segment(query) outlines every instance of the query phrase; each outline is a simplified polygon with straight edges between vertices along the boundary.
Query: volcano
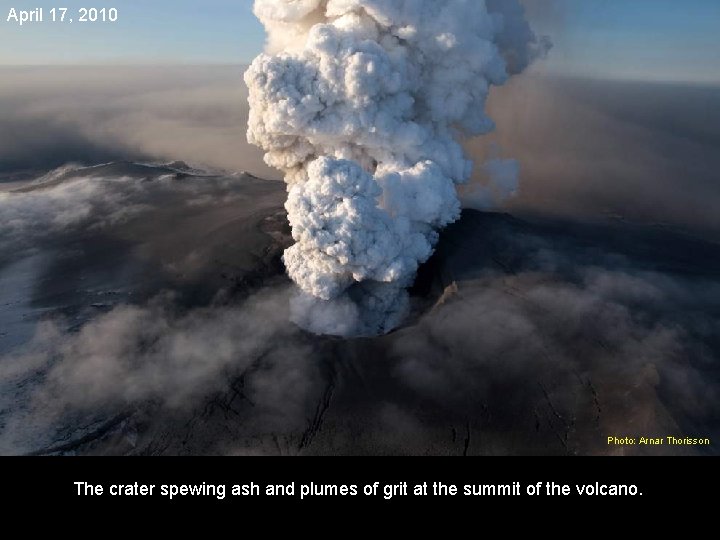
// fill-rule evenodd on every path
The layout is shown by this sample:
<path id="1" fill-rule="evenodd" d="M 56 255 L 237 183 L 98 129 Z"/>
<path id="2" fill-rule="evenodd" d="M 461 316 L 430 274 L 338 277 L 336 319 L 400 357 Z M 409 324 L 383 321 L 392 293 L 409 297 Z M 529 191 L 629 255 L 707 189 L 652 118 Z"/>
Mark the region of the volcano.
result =
<path id="1" fill-rule="evenodd" d="M 411 313 L 402 326 L 384 337 L 348 338 L 314 335 L 290 322 L 288 305 L 295 291 L 280 258 L 292 241 L 284 207 L 285 185 L 240 173 L 232 175 L 171 164 L 115 163 L 67 170 L 15 189 L 4 201 L 0 218 L 10 232 L 0 244 L 1 338 L 0 452 L 46 454 L 344 454 L 481 455 L 504 454 L 661 454 L 716 453 L 719 382 L 717 325 L 720 320 L 720 246 L 665 227 L 635 226 L 619 220 L 593 223 L 465 210 L 460 220 L 442 232 L 435 255 L 421 268 L 411 291 Z M 608 438 L 642 434 L 645 438 L 709 436 L 708 446 L 608 444 Z M 49 202 L 63 213 L 42 216 Z M 33 216 L 25 222 L 10 216 Z"/>

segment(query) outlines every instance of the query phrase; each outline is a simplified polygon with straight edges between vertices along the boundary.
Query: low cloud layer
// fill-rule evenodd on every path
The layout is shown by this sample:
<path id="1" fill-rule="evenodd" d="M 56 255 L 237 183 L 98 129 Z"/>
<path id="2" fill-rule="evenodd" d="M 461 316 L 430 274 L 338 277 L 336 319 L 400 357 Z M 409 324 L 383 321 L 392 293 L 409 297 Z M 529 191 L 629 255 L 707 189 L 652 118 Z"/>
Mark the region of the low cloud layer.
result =
<path id="1" fill-rule="evenodd" d="M 89 165 L 121 159 L 181 160 L 231 170 L 247 170 L 266 177 L 278 177 L 263 164 L 261 154 L 247 145 L 245 138 L 247 119 L 246 91 L 242 79 L 243 68 L 239 66 L 220 67 L 160 67 L 134 68 L 116 67 L 2 68 L 0 87 L 0 108 L 6 113 L 0 124 L 0 175 L 24 169 L 34 170 L 57 167 L 69 162 L 79 162 Z"/>

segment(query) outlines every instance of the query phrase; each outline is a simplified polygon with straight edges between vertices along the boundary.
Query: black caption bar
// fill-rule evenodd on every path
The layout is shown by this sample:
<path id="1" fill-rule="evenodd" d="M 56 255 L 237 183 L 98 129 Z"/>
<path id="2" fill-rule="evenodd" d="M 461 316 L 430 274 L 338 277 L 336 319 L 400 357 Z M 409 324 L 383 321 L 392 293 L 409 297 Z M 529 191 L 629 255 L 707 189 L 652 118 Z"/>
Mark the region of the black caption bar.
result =
<path id="1" fill-rule="evenodd" d="M 129 504 L 170 505 L 296 504 L 305 505 L 333 503 L 394 505 L 450 502 L 459 504 L 487 501 L 529 502 L 540 501 L 561 504 L 567 499 L 635 502 L 673 498 L 697 498 L 707 496 L 718 475 L 712 458 L 472 458 L 216 458 L 2 458 L 5 474 L 3 491 L 7 502 L 22 501 L 24 496 L 49 503 L 70 502 L 76 507 L 86 505 L 112 506 Z"/>

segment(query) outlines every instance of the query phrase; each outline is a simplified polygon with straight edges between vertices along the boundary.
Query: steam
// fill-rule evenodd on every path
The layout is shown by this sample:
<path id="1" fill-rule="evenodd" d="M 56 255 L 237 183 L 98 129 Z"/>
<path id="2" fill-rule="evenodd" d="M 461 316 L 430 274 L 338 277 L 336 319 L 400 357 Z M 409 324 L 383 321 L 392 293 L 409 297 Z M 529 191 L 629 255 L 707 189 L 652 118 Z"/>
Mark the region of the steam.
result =
<path id="1" fill-rule="evenodd" d="M 294 319 L 314 332 L 347 335 L 369 335 L 388 332 L 401 322 L 409 304 L 405 288 L 411 285 L 418 267 L 430 257 L 438 238 L 438 230 L 459 219 L 461 207 L 455 187 L 468 181 L 472 167 L 459 142 L 460 137 L 483 135 L 495 129 L 484 108 L 491 87 L 501 85 L 546 51 L 549 44 L 533 35 L 518 0 L 256 0 L 254 10 L 269 32 L 268 50 L 254 61 L 244 77 L 249 88 L 250 111 L 248 141 L 264 149 L 266 164 L 284 171 L 289 193 L 286 206 L 296 243 L 284 253 L 287 271 L 302 291 L 294 304 Z"/>

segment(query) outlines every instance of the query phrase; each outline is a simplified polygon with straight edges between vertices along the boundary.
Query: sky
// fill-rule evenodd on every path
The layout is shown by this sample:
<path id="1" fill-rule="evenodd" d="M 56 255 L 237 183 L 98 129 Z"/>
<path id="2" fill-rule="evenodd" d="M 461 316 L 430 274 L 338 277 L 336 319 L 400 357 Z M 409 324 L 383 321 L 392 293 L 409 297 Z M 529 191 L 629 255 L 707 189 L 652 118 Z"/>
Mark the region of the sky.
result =
<path id="1" fill-rule="evenodd" d="M 247 63 L 262 50 L 264 38 L 263 29 L 251 13 L 251 0 L 115 0 L 97 5 L 118 8 L 119 20 L 115 23 L 50 23 L 48 9 L 59 5 L 56 0 L 41 0 L 20 3 L 15 0 L 0 0 L 0 65 L 106 64 L 202 64 L 206 63 L 237 64 Z M 525 0 L 538 30 L 551 36 L 556 45 L 548 60 L 536 68 L 554 73 L 602 78 L 699 82 L 720 82 L 720 2 L 716 0 Z M 21 27 L 7 19 L 10 8 L 45 7 L 45 22 Z M 91 5 L 85 0 L 66 0 L 60 4 L 70 8 L 68 19 L 79 7 Z"/>

